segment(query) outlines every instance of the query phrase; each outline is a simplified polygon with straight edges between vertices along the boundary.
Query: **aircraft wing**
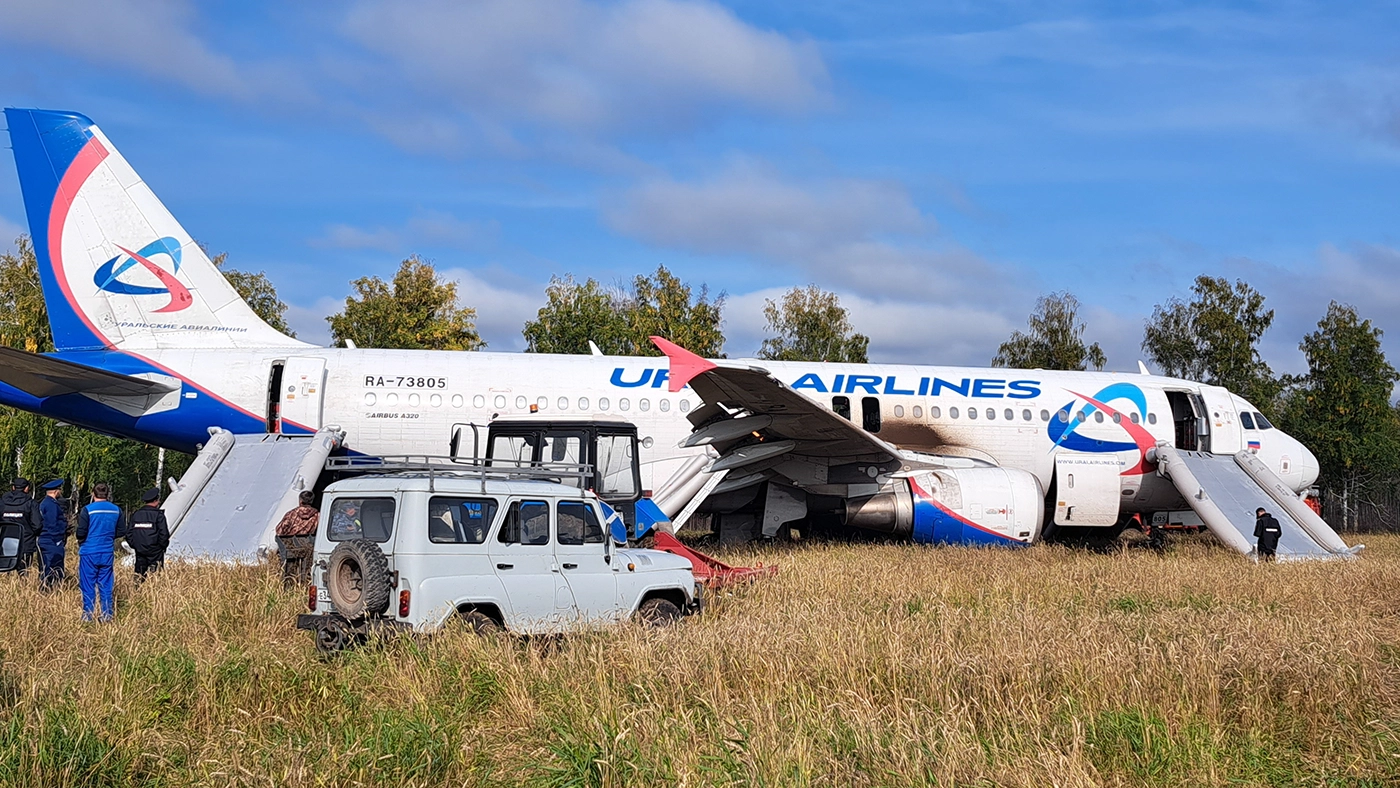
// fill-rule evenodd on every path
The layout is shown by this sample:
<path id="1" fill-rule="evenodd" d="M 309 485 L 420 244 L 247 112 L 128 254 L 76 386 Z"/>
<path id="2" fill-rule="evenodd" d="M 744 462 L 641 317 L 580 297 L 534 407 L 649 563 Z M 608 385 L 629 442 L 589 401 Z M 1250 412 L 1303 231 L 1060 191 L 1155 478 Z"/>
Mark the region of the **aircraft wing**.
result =
<path id="1" fill-rule="evenodd" d="M 706 404 L 688 415 L 695 429 L 683 446 L 711 446 L 720 456 L 710 470 L 730 469 L 743 474 L 771 469 L 795 459 L 824 467 L 856 463 L 879 466 L 889 471 L 902 462 L 899 449 L 797 392 L 760 367 L 712 363 L 660 337 L 650 338 L 670 358 L 669 384 L 673 393 L 688 384 Z"/>
<path id="2" fill-rule="evenodd" d="M 147 380 L 42 355 L 33 354 L 11 348 L 0 347 L 0 381 L 38 398 L 77 393 L 115 397 L 142 397 L 167 393 L 174 390 L 172 386 L 159 381 Z"/>

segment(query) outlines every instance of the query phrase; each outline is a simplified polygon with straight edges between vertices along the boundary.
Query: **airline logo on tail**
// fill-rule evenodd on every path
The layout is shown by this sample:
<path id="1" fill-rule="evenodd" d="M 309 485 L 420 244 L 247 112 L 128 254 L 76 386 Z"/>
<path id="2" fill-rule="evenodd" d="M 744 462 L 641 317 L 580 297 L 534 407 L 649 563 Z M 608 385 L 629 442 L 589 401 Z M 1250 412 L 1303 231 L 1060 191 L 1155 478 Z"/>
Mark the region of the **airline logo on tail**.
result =
<path id="1" fill-rule="evenodd" d="M 100 266 L 94 274 L 93 281 L 99 290 L 111 293 L 130 295 L 167 295 L 170 302 L 154 311 L 158 313 L 169 313 L 182 311 L 193 303 L 193 297 L 187 288 L 173 275 L 181 269 L 181 247 L 176 239 L 166 236 L 148 244 L 135 252 L 118 245 L 123 254 L 112 258 Z M 124 274 L 139 266 L 144 268 L 161 283 L 161 287 L 139 284 L 122 278 Z M 162 254 L 171 261 L 172 271 L 167 271 L 150 259 Z"/>

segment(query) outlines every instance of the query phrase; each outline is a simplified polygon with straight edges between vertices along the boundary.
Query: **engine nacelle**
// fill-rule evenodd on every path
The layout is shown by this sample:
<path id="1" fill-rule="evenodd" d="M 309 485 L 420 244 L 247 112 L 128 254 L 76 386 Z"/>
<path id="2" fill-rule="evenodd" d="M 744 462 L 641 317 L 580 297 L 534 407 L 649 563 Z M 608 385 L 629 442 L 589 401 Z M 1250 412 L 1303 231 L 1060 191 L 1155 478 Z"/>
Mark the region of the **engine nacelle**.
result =
<path id="1" fill-rule="evenodd" d="M 871 497 L 845 500 L 843 522 L 849 526 L 886 533 L 922 543 L 1027 545 L 1037 539 L 1043 518 L 1044 494 L 1036 477 L 1022 470 L 992 467 L 926 470 L 897 478 L 884 490 Z"/>

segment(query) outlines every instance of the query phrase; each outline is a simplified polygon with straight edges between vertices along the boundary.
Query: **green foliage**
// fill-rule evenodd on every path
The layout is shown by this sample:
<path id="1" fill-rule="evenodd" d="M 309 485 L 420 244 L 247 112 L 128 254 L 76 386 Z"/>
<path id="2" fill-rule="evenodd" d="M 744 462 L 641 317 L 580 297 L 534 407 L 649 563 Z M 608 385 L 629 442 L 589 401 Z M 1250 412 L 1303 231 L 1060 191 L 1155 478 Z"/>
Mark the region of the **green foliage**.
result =
<path id="1" fill-rule="evenodd" d="M 126 506 L 138 501 L 141 491 L 155 484 L 158 459 L 157 447 L 101 435 L 77 427 L 63 426 L 51 419 L 24 411 L 0 408 L 0 479 L 23 475 L 36 485 L 55 477 L 69 479 L 75 499 L 86 502 L 85 491 L 98 480 L 113 484 L 115 501 Z M 15 253 L 0 255 L 0 340 L 5 346 L 41 353 L 54 349 L 32 244 L 27 237 L 19 238 Z M 191 461 L 187 455 L 169 453 L 165 476 L 179 476 Z"/>
<path id="2" fill-rule="evenodd" d="M 588 342 L 593 341 L 605 354 L 618 355 L 629 353 L 633 344 L 629 338 L 627 314 L 628 299 L 625 293 L 608 291 L 593 278 L 579 284 L 571 275 L 561 278 L 553 276 L 546 290 L 547 304 L 539 309 L 536 320 L 527 322 L 523 332 L 527 345 L 527 352 L 569 354 L 589 354 Z"/>
<path id="3" fill-rule="evenodd" d="M 660 355 L 648 337 L 660 335 L 704 357 L 721 357 L 724 341 L 721 329 L 724 294 L 711 301 L 703 285 L 697 298 L 690 287 L 660 265 L 652 276 L 635 276 L 629 292 L 610 292 L 592 278 L 581 284 L 571 277 L 553 278 L 546 291 L 547 303 L 539 310 L 536 320 L 527 322 L 523 332 L 530 352 L 568 353 L 583 354 L 589 352 L 588 341 L 592 340 L 604 353 L 618 355 Z"/>
<path id="4" fill-rule="evenodd" d="M 1257 343 L 1273 322 L 1274 312 L 1263 308 L 1264 296 L 1239 279 L 1232 286 L 1227 279 L 1201 275 L 1194 281 L 1192 301 L 1186 302 L 1176 297 L 1156 306 L 1146 325 L 1142 347 L 1163 375 L 1188 379 L 1221 386 L 1247 399 L 1266 413 L 1271 413 L 1282 386 L 1258 352 Z"/>
<path id="5" fill-rule="evenodd" d="M 359 347 L 370 348 L 451 350 L 477 350 L 485 346 L 475 327 L 475 309 L 458 306 L 455 282 L 440 280 L 432 263 L 415 255 L 404 260 L 390 284 L 376 276 L 356 278 L 352 283 L 357 295 L 347 297 L 344 310 L 327 318 L 335 344 L 343 347 L 348 340 Z"/>
<path id="6" fill-rule="evenodd" d="M 221 253 L 211 258 L 214 264 L 244 300 L 261 319 L 271 327 L 289 337 L 296 337 L 295 333 L 285 322 L 286 304 L 280 300 L 275 287 L 264 272 L 251 273 L 232 268 L 224 268 L 228 253 Z"/>
<path id="7" fill-rule="evenodd" d="M 1382 331 L 1367 320 L 1361 320 L 1353 307 L 1333 302 L 1315 332 L 1306 335 L 1300 345 L 1310 367 L 1307 375 L 1293 381 L 1294 387 L 1286 400 L 1285 422 L 1290 432 L 1312 450 L 1319 460 L 1321 483 L 1353 500 L 1345 504 L 1345 528 L 1354 525 L 1354 495 L 1360 488 L 1400 472 L 1400 420 L 1389 398 L 1400 374 L 1387 360 L 1381 345 Z"/>
<path id="8" fill-rule="evenodd" d="M 1067 291 L 1049 293 L 1038 299 L 1035 312 L 1028 318 L 1029 332 L 1014 331 L 1009 339 L 1000 345 L 991 366 L 1031 369 L 1085 370 L 1090 366 L 1101 370 L 1107 361 L 1105 355 L 1097 342 L 1086 346 L 1083 341 L 1084 323 L 1078 319 L 1079 303 L 1076 297 Z"/>
<path id="9" fill-rule="evenodd" d="M 835 293 L 822 290 L 813 284 L 805 288 L 795 287 L 783 295 L 780 303 L 765 298 L 764 312 L 768 330 L 776 335 L 764 340 L 758 354 L 759 358 L 777 360 L 864 363 L 868 361 L 869 337 L 855 332 L 848 318 L 848 310 L 842 307 Z"/>

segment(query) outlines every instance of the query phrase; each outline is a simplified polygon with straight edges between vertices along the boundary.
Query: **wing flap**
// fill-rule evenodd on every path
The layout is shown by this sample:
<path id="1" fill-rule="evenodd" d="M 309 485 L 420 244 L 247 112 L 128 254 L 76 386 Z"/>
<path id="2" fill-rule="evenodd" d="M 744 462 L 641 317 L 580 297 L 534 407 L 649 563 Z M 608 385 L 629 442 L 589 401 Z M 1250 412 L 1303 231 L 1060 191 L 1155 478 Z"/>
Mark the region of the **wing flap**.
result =
<path id="1" fill-rule="evenodd" d="M 11 348 L 0 347 L 0 381 L 36 397 L 43 398 L 75 393 L 116 397 L 143 397 L 171 392 L 176 389 L 164 382 L 133 377 L 48 356 L 33 354 Z"/>

